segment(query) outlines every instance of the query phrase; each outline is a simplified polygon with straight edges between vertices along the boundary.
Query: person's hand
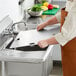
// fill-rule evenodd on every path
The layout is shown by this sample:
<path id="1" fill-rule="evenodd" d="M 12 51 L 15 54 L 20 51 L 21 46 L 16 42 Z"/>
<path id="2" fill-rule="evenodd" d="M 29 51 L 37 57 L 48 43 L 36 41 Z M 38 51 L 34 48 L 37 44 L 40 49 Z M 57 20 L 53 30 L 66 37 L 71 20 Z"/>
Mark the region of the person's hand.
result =
<path id="1" fill-rule="evenodd" d="M 49 45 L 47 41 L 48 40 L 42 40 L 38 42 L 38 46 L 41 46 L 39 47 L 44 48 L 48 46 Z"/>
<path id="2" fill-rule="evenodd" d="M 47 24 L 43 23 L 39 25 L 38 24 L 37 29 L 38 31 L 43 29 L 46 25 Z"/>

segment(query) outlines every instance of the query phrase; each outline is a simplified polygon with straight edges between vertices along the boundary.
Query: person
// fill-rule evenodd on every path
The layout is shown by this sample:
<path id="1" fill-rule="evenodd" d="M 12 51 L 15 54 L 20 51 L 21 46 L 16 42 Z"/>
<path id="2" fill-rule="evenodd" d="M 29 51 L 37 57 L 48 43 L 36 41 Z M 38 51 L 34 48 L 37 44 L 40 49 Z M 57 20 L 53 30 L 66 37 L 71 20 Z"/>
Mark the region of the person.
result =
<path id="1" fill-rule="evenodd" d="M 62 63 L 63 75 L 64 76 L 76 76 L 76 58 L 75 60 L 76 56 L 76 0 L 68 0 L 66 3 L 66 8 L 64 9 L 62 9 L 60 13 L 58 13 L 49 20 L 37 26 L 37 29 L 38 31 L 44 28 L 45 28 L 45 27 L 50 25 L 51 26 L 52 25 L 60 22 L 61 24 L 60 28 L 60 32 L 54 36 L 48 39 L 39 41 L 38 44 L 41 48 L 44 48 L 48 46 L 49 45 L 60 44 L 61 48 Z"/>

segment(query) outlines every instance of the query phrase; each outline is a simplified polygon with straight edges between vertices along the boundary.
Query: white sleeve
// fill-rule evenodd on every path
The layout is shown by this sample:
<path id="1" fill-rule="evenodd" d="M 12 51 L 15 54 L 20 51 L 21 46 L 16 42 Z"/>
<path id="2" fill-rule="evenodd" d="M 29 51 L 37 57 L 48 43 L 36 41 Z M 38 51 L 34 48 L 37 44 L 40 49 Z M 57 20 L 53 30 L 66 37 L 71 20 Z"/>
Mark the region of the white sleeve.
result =
<path id="1" fill-rule="evenodd" d="M 66 4 L 66 11 L 69 11 L 70 10 L 72 6 L 70 5 L 74 4 L 70 1 L 67 1 Z M 61 22 L 61 11 L 60 11 L 55 15 L 56 17 L 58 22 Z"/>
<path id="2" fill-rule="evenodd" d="M 75 37 L 76 37 L 76 8 L 73 9 L 75 10 L 71 9 L 73 10 L 69 12 L 67 17 L 66 18 L 64 25 L 63 24 L 61 32 L 55 35 L 55 38 L 58 42 L 60 44 L 63 46 Z"/>
<path id="3" fill-rule="evenodd" d="M 60 24 L 61 20 L 61 11 L 59 12 L 55 15 L 57 19 L 57 20 Z"/>

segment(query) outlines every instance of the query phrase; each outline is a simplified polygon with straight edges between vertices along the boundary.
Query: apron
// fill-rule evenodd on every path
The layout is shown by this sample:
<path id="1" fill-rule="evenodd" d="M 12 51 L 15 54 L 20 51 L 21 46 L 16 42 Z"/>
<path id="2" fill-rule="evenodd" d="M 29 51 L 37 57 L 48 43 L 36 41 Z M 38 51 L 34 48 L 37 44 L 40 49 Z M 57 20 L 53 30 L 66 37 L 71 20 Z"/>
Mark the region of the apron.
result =
<path id="1" fill-rule="evenodd" d="M 66 45 L 62 46 L 61 47 L 62 63 L 63 75 L 64 76 L 76 76 L 76 37 L 74 38 L 67 43 Z M 65 11 L 65 9 L 64 7 L 61 11 L 61 23 L 60 32 L 61 30 L 61 29 L 64 23 L 65 18 L 67 15 L 69 13 Z"/>

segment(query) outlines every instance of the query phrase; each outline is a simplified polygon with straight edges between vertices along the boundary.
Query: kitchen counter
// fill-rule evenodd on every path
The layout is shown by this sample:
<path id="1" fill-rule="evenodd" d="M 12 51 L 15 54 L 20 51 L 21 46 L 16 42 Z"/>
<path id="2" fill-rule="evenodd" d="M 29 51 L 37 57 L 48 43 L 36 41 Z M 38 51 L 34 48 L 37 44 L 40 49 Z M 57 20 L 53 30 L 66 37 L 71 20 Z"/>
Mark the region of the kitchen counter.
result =
<path id="1" fill-rule="evenodd" d="M 1 51 L 0 51 L 0 56 L 1 56 L 0 58 L 2 57 L 3 54 L 3 51 L 7 50 L 7 49 L 5 49 L 5 47 L 8 45 L 9 39 L 12 37 L 12 35 L 9 35 L 8 34 L 1 37 L 0 37 L 0 49 Z M 42 22 L 50 18 L 50 16 L 47 16 L 47 18 L 44 19 L 44 17 L 46 17 L 45 14 L 44 17 L 41 18 L 40 17 L 37 17 L 36 19 L 35 18 L 27 17 L 27 20 L 26 21 L 27 23 L 26 23 L 28 25 L 34 24 L 32 25 L 33 28 L 33 25 L 38 26 L 36 25 L 37 24 L 41 23 Z M 48 30 L 45 30 L 45 31 L 41 32 L 41 35 L 43 34 L 44 36 L 41 36 L 46 38 L 48 37 L 48 38 L 53 35 L 56 34 L 57 32 L 59 32 L 59 26 L 56 26 L 56 27 L 51 27 L 49 28 L 48 26 L 46 29 L 48 28 Z M 9 20 L 10 20 L 9 23 L 7 23 L 7 20 L 5 24 L 3 23 L 1 25 L 3 25 L 4 24 L 4 26 L 6 25 L 7 26 L 12 22 L 12 20 L 10 20 L 9 16 L 7 19 L 9 18 Z M 11 52 L 15 52 L 14 50 L 8 50 L 7 52 L 6 51 L 4 55 L 7 55 L 7 52 L 9 51 L 10 54 Z M 31 31 L 33 32 L 32 30 L 29 32 L 29 34 L 31 34 Z M 24 34 L 28 36 L 28 33 Z M 37 35 L 38 33 L 36 34 L 34 31 L 35 35 Z M 47 35 L 47 37 L 45 37 L 45 34 Z M 36 44 L 38 43 L 35 41 L 34 42 L 36 42 Z M 39 22 L 39 19 L 40 19 L 40 22 Z M 38 31 L 35 30 L 36 32 Z M 47 31 L 46 33 L 45 31 Z M 2 46 L 3 48 L 1 48 Z M 28 38 L 26 39 L 27 40 Z M 2 52 L 2 55 L 1 52 Z M 50 32 L 48 33 L 48 32 Z M 14 54 L 13 55 L 14 56 Z M 35 22 L 34 21 L 35 21 Z M 11 25 L 12 25 L 12 24 Z M 36 29 L 36 28 L 35 28 Z M 31 35 L 32 36 L 32 35 Z M 42 39 L 42 38 L 41 38 Z M 32 40 L 31 40 L 32 41 Z M 4 48 L 4 49 L 3 49 Z M 3 49 L 3 50 L 2 49 Z M 16 52 L 17 53 L 17 52 Z M 20 53 L 20 52 L 19 52 Z M 22 53 L 22 52 L 21 52 Z M 8 54 L 9 55 L 9 54 Z M 16 54 L 15 54 L 16 55 Z M 21 55 L 22 56 L 22 55 Z M 8 61 L 8 60 L 7 61 Z"/>
<path id="2" fill-rule="evenodd" d="M 58 31 L 59 27 L 58 25 L 56 28 L 52 28 L 50 30 L 50 28 L 42 30 L 44 31 L 37 32 L 37 30 L 22 31 L 20 32 L 14 40 L 11 46 L 10 47 L 10 48 L 6 48 L 6 46 L 10 43 L 8 42 L 14 38 L 12 38 L 8 39 L 4 44 L 3 47 L 4 45 L 4 49 L 0 51 L 0 61 L 13 61 L 28 62 L 33 62 L 34 59 L 35 61 L 36 62 L 43 61 L 42 58 L 43 60 L 46 53 L 46 56 L 49 51 L 48 49 L 50 49 L 52 55 L 52 51 L 51 51 L 53 47 L 53 45 L 49 46 L 45 51 L 32 51 L 34 50 L 30 51 L 26 50 L 27 51 L 20 51 L 16 50 L 15 46 L 16 47 L 27 46 L 29 46 L 29 43 L 35 43 L 37 46 L 37 43 L 39 40 L 48 38 L 52 36 L 54 35 L 52 34 L 56 34 L 59 30 Z M 20 38 L 20 40 L 16 40 L 19 38 Z M 12 48 L 14 48 L 14 51 L 13 49 L 9 49 Z M 3 39 L 2 37 L 1 41 Z"/>

